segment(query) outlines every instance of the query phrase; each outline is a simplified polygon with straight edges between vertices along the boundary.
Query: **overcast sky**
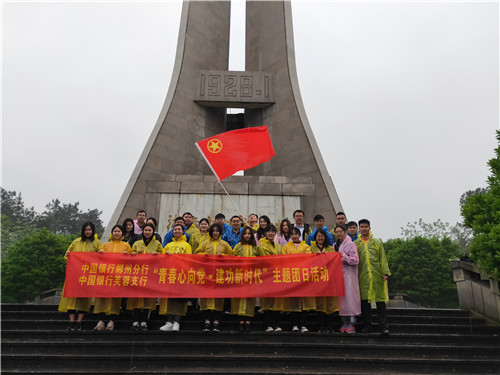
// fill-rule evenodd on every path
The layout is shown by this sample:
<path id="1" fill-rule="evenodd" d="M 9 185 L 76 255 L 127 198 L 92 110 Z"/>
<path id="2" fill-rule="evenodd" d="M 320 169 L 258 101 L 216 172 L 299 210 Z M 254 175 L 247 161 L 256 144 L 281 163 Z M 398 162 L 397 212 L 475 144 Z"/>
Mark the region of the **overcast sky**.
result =
<path id="1" fill-rule="evenodd" d="M 499 2 L 371 2 L 293 1 L 295 46 L 300 87 L 308 118 L 344 208 L 349 219 L 370 218 L 374 234 L 385 239 L 400 236 L 400 227 L 421 218 L 428 223 L 440 218 L 453 224 L 460 220 L 459 198 L 465 191 L 485 186 L 489 171 L 486 164 L 496 147 L 495 132 L 499 125 Z M 21 192 L 26 203 L 39 211 L 54 197 L 67 203 L 79 201 L 82 209 L 100 208 L 106 225 L 115 208 L 157 119 L 168 89 L 174 61 L 182 2 L 178 1 L 152 2 L 2 2 L 2 187 Z M 243 71 L 242 38 L 243 6 L 240 0 L 234 6 L 235 32 L 230 69 Z"/>

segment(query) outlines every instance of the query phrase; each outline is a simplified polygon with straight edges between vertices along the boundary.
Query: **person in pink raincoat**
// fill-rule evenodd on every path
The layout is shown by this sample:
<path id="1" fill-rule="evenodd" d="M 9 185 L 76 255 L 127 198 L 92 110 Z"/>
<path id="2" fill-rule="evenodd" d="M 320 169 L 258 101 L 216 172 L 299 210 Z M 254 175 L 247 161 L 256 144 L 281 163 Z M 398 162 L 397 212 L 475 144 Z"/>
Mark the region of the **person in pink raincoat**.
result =
<path id="1" fill-rule="evenodd" d="M 342 260 L 345 289 L 345 296 L 338 297 L 339 311 L 342 322 L 340 332 L 351 333 L 355 333 L 355 316 L 361 314 L 361 305 L 358 276 L 358 266 L 359 260 L 357 247 L 347 234 L 347 228 L 343 225 L 335 225 L 334 232 L 336 241 L 334 245 L 336 251 L 342 253 Z"/>

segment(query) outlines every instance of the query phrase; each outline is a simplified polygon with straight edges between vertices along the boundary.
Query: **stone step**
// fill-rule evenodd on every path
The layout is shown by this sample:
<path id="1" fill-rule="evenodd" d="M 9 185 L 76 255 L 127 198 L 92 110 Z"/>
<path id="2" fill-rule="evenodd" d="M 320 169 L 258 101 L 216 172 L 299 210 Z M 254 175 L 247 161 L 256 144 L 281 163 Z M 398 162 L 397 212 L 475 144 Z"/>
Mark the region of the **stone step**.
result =
<path id="1" fill-rule="evenodd" d="M 106 332 L 80 331 L 73 332 L 45 330 L 39 331 L 32 331 L 2 330 L 2 340 L 36 340 L 40 341 L 61 340 L 68 340 L 72 342 L 93 340 L 112 341 L 120 341 L 133 339 L 154 342 L 159 342 L 183 339 L 195 343 L 212 343 L 222 340 L 232 343 L 240 343 L 242 335 L 246 341 L 261 342 L 275 342 L 279 343 L 290 340 L 306 343 L 328 343 L 333 342 L 367 344 L 380 341 L 380 335 L 375 333 L 367 334 L 322 333 L 310 332 L 304 334 L 288 332 L 274 333 L 254 332 L 242 334 L 234 331 L 230 332 L 224 331 L 218 333 L 208 332 L 209 333 L 187 331 L 175 332 L 149 331 L 143 332 L 121 331 Z M 500 345 L 500 336 L 495 334 L 485 335 L 430 334 L 411 334 L 391 333 L 391 335 L 383 338 L 384 342 L 401 344 L 407 342 L 418 344 L 446 344 L 460 346 L 472 345 L 479 346 Z"/>
<path id="2" fill-rule="evenodd" d="M 302 370 L 321 369 L 352 370 L 354 366 L 357 371 L 390 371 L 399 372 L 410 371 L 418 373 L 431 373 L 454 372 L 462 374 L 469 374 L 473 372 L 481 372 L 485 374 L 497 374 L 500 367 L 500 359 L 477 359 L 469 358 L 463 359 L 441 358 L 401 358 L 396 355 L 387 355 L 382 358 L 368 358 L 361 356 L 347 356 L 337 353 L 328 356 L 306 355 L 254 355 L 250 354 L 238 355 L 226 353 L 218 355 L 192 354 L 171 354 L 167 352 L 161 355 L 135 354 L 117 354 L 110 356 L 106 353 L 95 355 L 79 354 L 75 356 L 60 354 L 2 354 L 2 367 L 21 370 L 40 367 L 49 364 L 52 369 L 71 368 L 87 368 L 91 362 L 93 369 L 110 369 L 126 371 L 132 368 L 137 369 L 162 369 L 166 372 L 173 369 L 202 366 L 208 369 L 215 370 L 233 367 L 256 370 L 265 369 L 283 369 Z"/>
<path id="3" fill-rule="evenodd" d="M 212 342 L 208 345 L 200 345 L 196 347 L 196 355 L 222 355 L 226 354 L 237 355 L 286 355 L 321 356 L 328 357 L 333 353 L 347 357 L 380 357 L 387 358 L 393 356 L 400 358 L 416 359 L 421 358 L 437 358 L 459 359 L 465 357 L 476 359 L 500 358 L 500 348 L 496 346 L 466 346 L 458 347 L 450 345 L 391 344 L 382 339 L 372 343 L 361 345 L 357 343 L 312 343 L 296 342 L 291 336 L 287 341 L 249 342 L 245 340 L 246 336 L 242 335 L 239 342 L 228 342 L 221 340 Z M 127 354 L 131 356 L 140 355 L 157 355 L 161 357 L 164 353 L 183 355 L 192 352 L 193 342 L 189 340 L 183 340 L 173 335 L 165 335 L 165 342 L 151 342 L 147 340 L 135 340 L 131 338 L 125 342 L 114 340 L 88 340 L 84 341 L 58 340 L 49 341 L 43 340 L 4 340 L 2 344 L 2 354 L 28 354 L 45 355 L 56 353 L 63 355 L 97 355 L 105 353 L 111 356 Z"/>
<path id="4" fill-rule="evenodd" d="M 469 316 L 441 315 L 422 315 L 418 316 L 395 314 L 389 314 L 389 323 L 413 323 L 436 324 L 454 324 L 479 325 L 485 324 L 482 319 L 474 318 Z M 15 320 L 19 321 L 32 320 L 52 320 L 65 321 L 69 318 L 66 313 L 62 313 L 55 310 L 53 311 L 2 311 L 2 321 L 10 321 Z M 192 313 L 183 318 L 183 322 L 196 321 L 201 325 L 201 314 L 197 313 Z M 132 318 L 131 313 L 127 311 L 120 314 L 115 322 L 131 322 Z M 152 313 L 150 320 L 154 321 L 158 320 L 161 321 L 165 320 L 165 316 L 158 315 L 157 313 Z M 232 315 L 224 314 L 224 320 L 235 321 L 239 321 L 240 317 Z M 337 314 L 331 314 L 330 319 L 334 322 L 340 324 L 340 316 Z M 87 314 L 86 321 L 93 321 L 97 322 L 97 316 L 93 314 Z M 315 313 L 308 314 L 308 320 L 315 321 L 318 319 Z M 260 314 L 256 314 L 253 320 L 262 321 L 264 315 Z M 285 321 L 289 321 L 289 315 L 283 313 L 280 318 Z M 377 316 L 374 310 L 373 319 L 376 320 Z"/>
<path id="5" fill-rule="evenodd" d="M 304 334 L 288 332 L 274 333 L 258 332 L 244 333 L 222 331 L 218 333 L 186 331 L 174 332 L 150 331 L 142 332 L 131 331 L 95 332 L 90 330 L 69 332 L 64 330 L 57 331 L 51 330 L 16 330 L 2 329 L 2 342 L 11 342 L 31 340 L 39 342 L 47 346 L 53 341 L 64 341 L 69 343 L 78 342 L 101 341 L 108 342 L 110 346 L 115 342 L 124 342 L 132 340 L 155 343 L 183 341 L 188 341 L 196 345 L 215 345 L 221 341 L 235 345 L 242 341 L 258 343 L 275 343 L 279 345 L 284 342 L 309 343 L 341 343 L 362 345 L 368 345 L 381 342 L 388 344 L 404 345 L 409 343 L 422 345 L 485 346 L 495 346 L 500 347 L 500 336 L 496 334 L 482 335 L 464 335 L 435 333 L 429 334 L 392 333 L 387 337 L 381 338 L 378 333 L 362 334 L 325 333 L 309 332 Z"/>
<path id="6" fill-rule="evenodd" d="M 459 324 L 453 324 L 441 325 L 417 323 L 411 324 L 397 324 L 389 321 L 390 331 L 396 333 L 435 333 L 460 334 L 483 334 L 500 333 L 500 327 L 493 327 L 477 325 Z M 65 330 L 68 325 L 68 321 L 54 320 L 30 320 L 22 321 L 16 320 L 2 319 L 2 330 L 13 330 L 20 328 L 27 330 Z M 186 331 L 201 332 L 203 326 L 202 322 L 196 321 L 181 321 L 181 330 Z M 227 321 L 221 320 L 221 331 L 237 331 L 239 323 L 235 320 Z M 151 331 L 159 330 L 160 326 L 164 324 L 164 321 L 149 321 L 148 329 Z M 92 330 L 97 321 L 83 320 L 82 327 L 83 330 Z M 130 322 L 117 322 L 116 330 L 130 330 Z M 264 329 L 262 322 L 254 322 L 251 327 L 255 331 L 263 331 Z M 281 322 L 281 328 L 285 331 L 291 331 L 291 324 L 288 322 Z M 307 325 L 311 331 L 317 331 L 317 323 L 308 322 Z M 378 326 L 375 320 L 374 325 L 373 332 L 378 332 Z M 362 326 L 357 324 L 356 329 L 359 330 Z M 339 327 L 332 327 L 337 331 Z"/>

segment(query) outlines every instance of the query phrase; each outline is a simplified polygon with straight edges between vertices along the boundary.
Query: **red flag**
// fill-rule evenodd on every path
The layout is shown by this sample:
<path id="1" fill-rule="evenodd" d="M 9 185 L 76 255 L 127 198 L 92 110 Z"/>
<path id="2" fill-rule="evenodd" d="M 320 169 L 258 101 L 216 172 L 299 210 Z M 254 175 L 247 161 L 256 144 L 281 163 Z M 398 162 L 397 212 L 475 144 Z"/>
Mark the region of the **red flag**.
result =
<path id="1" fill-rule="evenodd" d="M 240 170 L 247 170 L 271 159 L 275 154 L 269 135 L 267 126 L 260 126 L 235 130 L 219 134 L 195 143 L 214 173 L 220 181 Z"/>

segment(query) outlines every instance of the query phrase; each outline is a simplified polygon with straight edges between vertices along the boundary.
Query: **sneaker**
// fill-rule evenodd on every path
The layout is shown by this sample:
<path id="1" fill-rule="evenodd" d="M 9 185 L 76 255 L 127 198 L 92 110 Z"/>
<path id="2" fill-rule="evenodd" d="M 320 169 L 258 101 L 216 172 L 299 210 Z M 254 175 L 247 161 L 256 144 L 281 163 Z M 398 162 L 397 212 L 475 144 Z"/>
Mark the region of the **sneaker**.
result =
<path id="1" fill-rule="evenodd" d="M 251 333 L 251 324 L 245 324 L 245 332 L 249 333 L 250 331 Z"/>
<path id="2" fill-rule="evenodd" d="M 139 328 L 139 323 L 140 322 L 136 321 L 134 322 L 133 323 L 131 329 L 132 330 L 139 330 L 140 326 Z"/>
<path id="3" fill-rule="evenodd" d="M 178 322 L 174 322 L 172 327 L 172 331 L 174 331 L 178 332 L 180 329 L 180 324 Z"/>
<path id="4" fill-rule="evenodd" d="M 270 326 L 268 326 L 265 331 L 266 332 L 272 332 L 275 330 Z"/>
<path id="5" fill-rule="evenodd" d="M 389 335 L 389 331 L 388 328 L 383 328 L 381 331 L 381 336 L 387 336 Z"/>
<path id="6" fill-rule="evenodd" d="M 67 331 L 74 331 L 76 330 L 76 326 L 75 322 L 70 322 L 69 326 L 67 327 Z"/>
<path id="7" fill-rule="evenodd" d="M 345 333 L 346 328 L 346 324 L 344 323 L 343 322 L 339 331 L 340 332 Z"/>
<path id="8" fill-rule="evenodd" d="M 147 330 L 147 323 L 145 322 L 141 322 L 140 325 L 140 330 L 145 331 Z"/>
<path id="9" fill-rule="evenodd" d="M 76 322 L 75 325 L 75 330 L 77 331 L 81 331 L 82 329 L 82 323 L 80 322 Z"/>
<path id="10" fill-rule="evenodd" d="M 173 325 L 173 323 L 171 322 L 166 322 L 166 324 L 160 327 L 160 330 L 163 331 L 172 331 Z"/>
<path id="11" fill-rule="evenodd" d="M 274 331 L 275 332 L 282 332 L 282 330 L 279 326 L 275 328 Z"/>
<path id="12" fill-rule="evenodd" d="M 353 325 L 349 324 L 347 324 L 345 328 L 344 332 L 348 334 L 355 333 L 355 329 Z"/>
<path id="13" fill-rule="evenodd" d="M 204 323 L 203 333 L 204 332 L 209 332 L 210 330 L 210 322 L 208 322 Z"/>
<path id="14" fill-rule="evenodd" d="M 212 331 L 214 332 L 218 332 L 220 331 L 220 327 L 218 322 L 214 322 L 213 325 Z"/>
<path id="15" fill-rule="evenodd" d="M 106 331 L 113 331 L 114 329 L 114 323 L 111 319 L 106 326 Z"/>
<path id="16" fill-rule="evenodd" d="M 302 326 L 300 330 L 301 333 L 305 333 L 309 331 L 308 330 L 305 326 Z"/>
<path id="17" fill-rule="evenodd" d="M 106 329 L 105 323 L 104 323 L 101 319 L 93 329 L 95 331 L 101 331 Z"/>
<path id="18" fill-rule="evenodd" d="M 240 322 L 238 327 L 238 331 L 241 333 L 243 333 L 245 330 L 245 326 L 243 322 Z"/>
<path id="19" fill-rule="evenodd" d="M 292 331 L 293 332 L 299 332 L 299 330 L 298 326 L 293 326 Z"/>

